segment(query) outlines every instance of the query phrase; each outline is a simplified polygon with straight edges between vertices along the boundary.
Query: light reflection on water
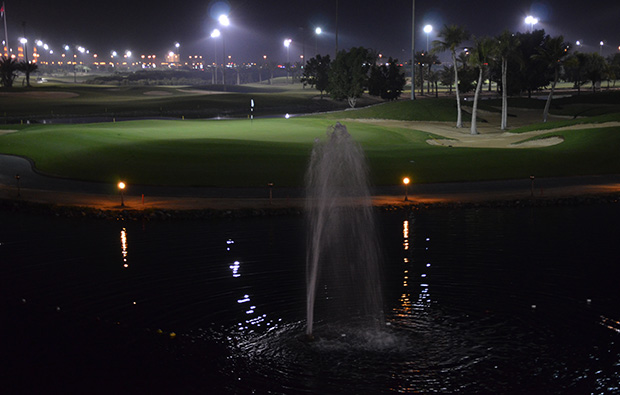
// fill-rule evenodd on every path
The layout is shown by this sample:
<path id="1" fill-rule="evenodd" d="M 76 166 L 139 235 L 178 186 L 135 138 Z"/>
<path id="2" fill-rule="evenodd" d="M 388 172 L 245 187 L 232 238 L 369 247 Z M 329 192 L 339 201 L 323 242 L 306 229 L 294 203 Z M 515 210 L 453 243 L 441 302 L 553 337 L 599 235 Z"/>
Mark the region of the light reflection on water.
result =
<path id="1" fill-rule="evenodd" d="M 124 268 L 128 268 L 129 266 L 127 258 L 128 253 L 127 248 L 127 235 L 126 228 L 122 228 L 120 235 L 121 247 L 121 252 L 123 260 L 123 266 Z"/>
<path id="2" fill-rule="evenodd" d="M 594 392 L 617 387 L 620 380 L 620 357 L 617 310 L 620 299 L 614 289 L 620 271 L 617 267 L 618 248 L 610 231 L 620 216 L 619 210 L 565 209 L 526 211 L 497 210 L 435 211 L 380 216 L 386 250 L 384 270 L 385 328 L 377 331 L 344 324 L 318 327 L 316 342 L 304 342 L 304 279 L 303 220 L 295 218 L 230 221 L 211 223 L 202 221 L 165 224 L 126 224 L 120 231 L 122 265 L 129 264 L 128 238 L 131 234 L 131 270 L 110 270 L 110 262 L 118 263 L 119 230 L 117 224 L 16 218 L 3 218 L 13 231 L 0 233 L 0 262 L 3 296 L 28 300 L 27 305 L 60 306 L 63 318 L 69 322 L 95 318 L 151 333 L 157 329 L 178 334 L 176 342 L 168 351 L 173 360 L 183 360 L 202 344 L 224 344 L 224 353 L 194 356 L 201 365 L 214 359 L 223 379 L 211 389 L 239 393 L 261 388 L 278 393 L 316 392 L 496 392 L 516 388 L 533 392 L 542 388 L 548 392 Z M 204 388 L 197 373 L 192 388 Z M 86 237 L 75 240 L 77 226 Z M 75 340 L 86 342 L 90 332 Z M 26 248 L 35 241 L 38 248 Z"/>

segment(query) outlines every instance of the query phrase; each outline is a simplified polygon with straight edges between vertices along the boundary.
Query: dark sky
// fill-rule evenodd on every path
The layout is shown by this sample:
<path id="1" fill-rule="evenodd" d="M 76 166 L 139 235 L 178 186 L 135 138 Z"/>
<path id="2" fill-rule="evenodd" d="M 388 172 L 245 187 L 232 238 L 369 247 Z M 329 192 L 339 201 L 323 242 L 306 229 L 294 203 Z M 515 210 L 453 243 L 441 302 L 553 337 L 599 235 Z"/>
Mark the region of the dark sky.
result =
<path id="1" fill-rule="evenodd" d="M 15 48 L 17 38 L 25 35 L 31 44 L 35 39 L 41 39 L 56 49 L 65 44 L 85 46 L 92 53 L 108 54 L 112 49 L 122 53 L 129 48 L 134 54 L 151 53 L 162 55 L 173 48 L 175 42 L 181 42 L 181 55 L 199 54 L 213 58 L 216 43 L 209 36 L 218 23 L 210 14 L 218 1 L 199 0 L 165 1 L 108 0 L 104 1 L 64 0 L 5 0 L 11 45 Z M 604 55 L 617 51 L 620 44 L 620 0 L 591 0 L 587 2 L 570 0 L 527 1 L 521 0 L 416 0 L 416 48 L 423 50 L 426 46 L 426 34 L 422 32 L 423 25 L 430 23 L 436 28 L 429 38 L 433 40 L 438 29 L 444 24 L 456 24 L 464 26 L 475 35 L 496 35 L 504 29 L 523 31 L 529 29 L 522 20 L 530 13 L 540 18 L 537 28 L 543 28 L 551 35 L 563 34 L 567 41 L 581 40 L 585 45 L 581 51 L 599 51 L 599 41 L 605 40 Z M 315 26 L 321 26 L 325 32 L 316 42 L 320 53 L 333 53 L 335 48 L 336 14 L 336 0 L 229 0 L 231 26 L 225 30 L 226 52 L 237 62 L 257 61 L 264 55 L 281 62 L 286 61 L 287 53 L 282 43 L 287 36 L 294 40 L 290 53 L 291 61 L 298 59 L 304 49 L 307 56 L 314 56 L 315 38 L 312 33 Z M 340 50 L 356 46 L 365 46 L 405 61 L 410 58 L 411 34 L 411 0 L 339 0 L 338 26 Z M 221 57 L 221 40 L 216 44 Z"/>

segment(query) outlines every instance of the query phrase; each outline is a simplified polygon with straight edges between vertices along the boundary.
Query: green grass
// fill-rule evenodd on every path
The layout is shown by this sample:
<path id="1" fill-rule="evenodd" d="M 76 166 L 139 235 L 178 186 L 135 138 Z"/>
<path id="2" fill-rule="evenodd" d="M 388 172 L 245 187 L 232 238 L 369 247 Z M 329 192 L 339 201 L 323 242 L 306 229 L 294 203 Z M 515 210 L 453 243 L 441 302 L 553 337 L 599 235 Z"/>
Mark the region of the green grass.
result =
<path id="1" fill-rule="evenodd" d="M 330 111 L 346 108 L 346 103 L 327 100 L 317 100 L 318 92 L 313 89 L 301 89 L 301 85 L 276 85 L 230 86 L 227 92 L 212 92 L 208 94 L 200 94 L 201 91 L 208 91 L 212 88 L 222 89 L 222 86 L 208 87 L 170 86 L 108 86 L 86 85 L 58 85 L 53 84 L 28 88 L 1 89 L 8 95 L 0 95 L 0 121 L 15 123 L 24 120 L 83 117 L 143 117 L 208 118 L 232 116 L 242 118 L 249 114 L 251 100 L 255 100 L 255 116 L 295 113 Z M 74 95 L 71 97 L 36 97 L 42 92 L 48 92 Z"/>
<path id="2" fill-rule="evenodd" d="M 323 138 L 328 127 L 338 121 L 345 123 L 353 137 L 364 148 L 371 170 L 371 182 L 376 185 L 395 185 L 407 174 L 418 183 L 520 178 L 535 174 L 539 176 L 562 176 L 620 173 L 620 127 L 610 127 L 548 133 L 538 138 L 560 135 L 565 141 L 556 146 L 522 149 L 483 149 L 431 146 L 425 141 L 439 136 L 404 128 L 355 121 L 370 118 L 382 119 L 456 122 L 456 106 L 453 98 L 427 99 L 412 101 L 406 100 L 357 109 L 298 118 L 212 121 L 196 120 L 157 120 L 67 125 L 13 124 L 0 127 L 18 132 L 0 135 L 0 153 L 31 157 L 39 171 L 56 176 L 113 183 L 121 179 L 133 184 L 235 187 L 261 187 L 272 181 L 280 186 L 301 186 L 314 139 Z M 256 100 L 256 114 L 305 112 L 325 109 L 344 108 L 346 104 L 317 99 L 315 89 L 301 89 L 299 85 L 255 86 L 245 87 L 243 92 L 200 95 L 187 91 L 195 88 L 150 86 L 108 87 L 74 85 L 47 85 L 45 91 L 76 92 L 79 96 L 65 99 L 48 99 L 0 96 L 1 109 L 14 115 L 47 114 L 74 116 L 114 115 L 195 116 L 231 114 L 246 117 L 250 99 Z M 511 130 L 513 133 L 554 128 L 581 123 L 600 123 L 620 120 L 620 111 L 611 112 L 617 105 L 618 93 L 600 94 L 553 100 L 559 110 L 601 112 L 605 115 L 539 124 Z M 541 108 L 542 100 L 510 99 L 510 105 Z M 147 95 L 151 91 L 166 92 L 163 96 Z M 16 92 L 38 91 L 34 88 L 12 90 Z M 493 106 L 492 100 L 483 104 Z"/>
<path id="3" fill-rule="evenodd" d="M 348 110 L 343 113 L 326 114 L 320 116 L 331 119 L 341 119 L 344 117 L 350 119 L 387 119 L 407 121 L 432 121 L 455 122 L 457 117 L 456 103 L 454 99 L 446 98 L 440 98 L 438 99 L 428 99 L 412 101 L 408 100 L 394 102 L 384 103 L 370 107 Z M 465 118 L 469 114 L 463 114 Z"/>
<path id="4" fill-rule="evenodd" d="M 563 127 L 581 124 L 596 124 L 608 122 L 620 122 L 620 113 L 611 113 L 602 115 L 584 118 L 580 118 L 568 120 L 564 120 L 550 121 L 546 123 L 538 123 L 517 128 L 510 130 L 511 133 L 521 133 L 540 130 L 548 130 Z"/>
<path id="5" fill-rule="evenodd" d="M 327 129 L 335 120 L 316 118 L 262 119 L 253 121 L 140 121 L 79 125 L 42 125 L 25 127 L 18 132 L 0 136 L 0 152 L 31 157 L 40 171 L 57 176 L 113 183 L 121 179 L 134 184 L 204 186 L 260 187 L 271 181 L 280 186 L 301 186 L 313 142 L 317 138 L 324 138 Z M 520 178 L 535 174 L 539 176 L 561 176 L 620 173 L 620 128 L 616 127 L 551 133 L 564 137 L 564 143 L 552 147 L 524 149 L 490 149 L 456 148 L 428 145 L 425 141 L 436 136 L 414 130 L 361 123 L 350 120 L 345 123 L 353 137 L 364 149 L 370 165 L 372 183 L 376 185 L 397 185 L 403 175 L 410 175 L 417 183 Z"/>

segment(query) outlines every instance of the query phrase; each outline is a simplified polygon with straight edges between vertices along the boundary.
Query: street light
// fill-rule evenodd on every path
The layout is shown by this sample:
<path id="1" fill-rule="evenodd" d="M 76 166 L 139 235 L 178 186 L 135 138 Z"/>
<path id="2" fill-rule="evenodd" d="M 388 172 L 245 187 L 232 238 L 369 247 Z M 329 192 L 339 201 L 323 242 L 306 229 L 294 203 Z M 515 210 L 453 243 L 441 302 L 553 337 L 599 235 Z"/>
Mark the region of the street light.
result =
<path id="1" fill-rule="evenodd" d="M 602 56 L 602 48 L 603 50 L 604 41 L 601 40 L 600 42 L 599 55 Z"/>
<path id="2" fill-rule="evenodd" d="M 290 60 L 289 53 L 289 49 L 292 42 L 292 39 L 285 39 L 283 43 L 284 45 L 287 49 L 287 62 L 291 61 Z"/>
<path id="3" fill-rule="evenodd" d="M 287 80 L 288 82 L 289 75 L 290 57 L 290 46 L 292 42 L 292 39 L 285 39 L 283 43 L 284 45 L 287 49 Z"/>
<path id="4" fill-rule="evenodd" d="M 121 199 L 121 206 L 124 207 L 124 197 L 123 192 L 126 187 L 126 185 L 124 182 L 120 181 L 118 184 L 118 187 L 120 191 Z"/>
<path id="5" fill-rule="evenodd" d="M 226 90 L 226 56 L 224 35 L 222 33 L 221 35 L 222 39 L 223 53 L 223 86 L 225 92 Z M 226 27 L 230 25 L 230 21 L 229 17 L 225 14 L 221 14 L 218 18 L 220 25 Z"/>
<path id="6" fill-rule="evenodd" d="M 22 38 L 19 39 L 19 41 L 23 46 L 24 54 L 25 58 L 25 62 L 28 63 L 27 48 L 27 44 L 28 40 L 27 39 L 22 37 Z"/>
<path id="7" fill-rule="evenodd" d="M 432 25 L 428 24 L 424 26 L 423 31 L 426 33 L 427 37 L 427 46 L 426 50 L 428 54 L 429 51 L 429 36 L 433 29 Z"/>
<path id="8" fill-rule="evenodd" d="M 319 54 L 318 53 L 318 36 L 322 34 L 322 28 L 320 27 L 316 27 L 315 30 L 315 55 Z"/>
<path id="9" fill-rule="evenodd" d="M 217 46 L 216 41 L 214 41 L 214 45 L 215 65 L 214 80 L 214 84 L 217 84 Z M 220 30 L 216 28 L 212 32 L 210 36 L 215 39 L 221 36 L 221 34 Z"/>
<path id="10" fill-rule="evenodd" d="M 230 25 L 230 21 L 228 16 L 224 14 L 223 14 L 218 17 L 218 19 L 219 23 L 223 26 L 228 26 Z"/>
<path id="11" fill-rule="evenodd" d="M 533 26 L 539 22 L 538 18 L 533 17 L 533 16 L 530 15 L 525 18 L 525 23 L 529 25 L 530 25 L 530 32 L 534 31 L 533 30 Z"/>
<path id="12" fill-rule="evenodd" d="M 73 57 L 73 63 L 74 79 L 74 83 L 78 82 L 77 81 L 76 72 L 76 63 L 75 59 L 77 55 L 72 51 Z M 65 44 L 64 49 L 67 53 L 70 49 L 70 46 Z"/>
<path id="13" fill-rule="evenodd" d="M 403 183 L 405 187 L 405 196 L 404 201 L 408 201 L 408 184 L 410 183 L 410 179 L 408 177 L 404 177 L 406 178 L 403 178 Z"/>

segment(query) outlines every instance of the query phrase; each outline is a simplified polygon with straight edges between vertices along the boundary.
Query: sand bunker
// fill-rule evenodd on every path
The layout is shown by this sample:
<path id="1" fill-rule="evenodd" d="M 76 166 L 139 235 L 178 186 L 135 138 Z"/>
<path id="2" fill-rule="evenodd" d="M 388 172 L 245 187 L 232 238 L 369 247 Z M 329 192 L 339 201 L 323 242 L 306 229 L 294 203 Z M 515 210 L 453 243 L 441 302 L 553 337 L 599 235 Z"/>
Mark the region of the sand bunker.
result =
<path id="1" fill-rule="evenodd" d="M 435 138 L 427 139 L 426 143 L 430 145 L 452 147 L 465 147 L 488 148 L 534 148 L 545 147 L 559 144 L 563 142 L 564 138 L 560 136 L 555 136 L 525 141 L 529 138 L 534 136 L 550 132 L 548 131 L 541 131 L 519 134 L 512 134 L 512 136 L 497 136 L 494 138 L 488 136 L 480 137 L 483 135 L 474 135 L 470 137 L 449 139 L 439 139 Z M 511 135 L 506 132 L 505 135 Z M 514 141 L 516 139 L 519 141 Z"/>
<path id="2" fill-rule="evenodd" d="M 550 137 L 538 139 L 522 142 L 514 143 L 511 145 L 517 148 L 541 147 L 544 147 L 559 144 L 563 142 L 564 138 L 560 136 L 554 136 Z"/>
<path id="3" fill-rule="evenodd" d="M 458 130 L 452 122 L 401 121 L 373 119 L 356 119 L 351 121 L 377 124 L 385 126 L 391 126 L 416 130 L 431 133 L 442 137 L 430 138 L 425 141 L 430 145 L 453 147 L 492 148 L 540 148 L 559 144 L 565 141 L 561 136 L 554 136 L 530 140 L 535 137 L 556 131 L 611 127 L 620 126 L 620 122 L 609 122 L 597 124 L 580 124 L 554 129 L 534 131 L 522 133 L 513 133 L 500 130 L 499 126 L 499 114 L 480 110 L 480 118 L 484 118 L 488 122 L 478 122 L 478 135 L 470 135 L 469 124 Z M 513 109 L 509 111 L 517 115 L 509 119 L 509 127 L 514 128 L 539 122 L 542 112 L 528 110 Z M 549 117 L 552 118 L 563 119 L 560 117 Z"/>
<path id="4" fill-rule="evenodd" d="M 79 96 L 79 94 L 74 92 L 65 92 L 43 91 L 29 91 L 27 92 L 0 92 L 0 96 L 15 97 L 27 98 L 44 99 L 62 99 L 71 98 Z"/>
<path id="5" fill-rule="evenodd" d="M 14 133 L 18 131 L 16 130 L 1 130 L 0 128 L 0 136 L 7 134 Z"/>

